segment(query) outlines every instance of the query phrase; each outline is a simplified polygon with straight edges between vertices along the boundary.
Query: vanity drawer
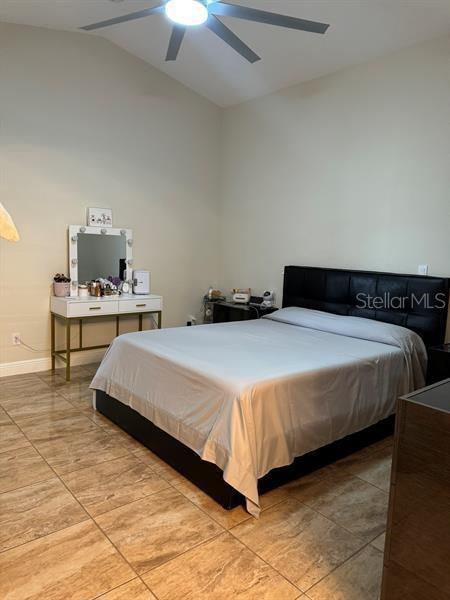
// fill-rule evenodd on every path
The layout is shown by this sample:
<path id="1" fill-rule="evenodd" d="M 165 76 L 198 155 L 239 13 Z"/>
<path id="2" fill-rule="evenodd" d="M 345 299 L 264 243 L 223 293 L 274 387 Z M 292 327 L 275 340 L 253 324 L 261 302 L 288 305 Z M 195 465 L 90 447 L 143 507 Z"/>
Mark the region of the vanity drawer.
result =
<path id="1" fill-rule="evenodd" d="M 122 300 L 119 303 L 119 312 L 122 313 L 142 312 L 161 311 L 162 309 L 162 298 L 141 298 L 143 299 L 136 298 L 138 299 Z"/>
<path id="2" fill-rule="evenodd" d="M 119 309 L 118 306 L 118 301 L 111 300 L 113 301 L 98 301 L 73 303 L 69 303 L 67 307 L 67 317 L 79 317 L 86 316 L 92 317 L 98 315 L 117 314 Z"/>

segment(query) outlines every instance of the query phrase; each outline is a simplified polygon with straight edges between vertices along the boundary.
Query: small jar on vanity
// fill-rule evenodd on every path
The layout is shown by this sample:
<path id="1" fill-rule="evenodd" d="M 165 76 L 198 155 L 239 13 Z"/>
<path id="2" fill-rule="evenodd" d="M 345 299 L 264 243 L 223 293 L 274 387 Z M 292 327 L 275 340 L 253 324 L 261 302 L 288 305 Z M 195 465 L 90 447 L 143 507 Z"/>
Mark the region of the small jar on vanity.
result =
<path id="1" fill-rule="evenodd" d="M 63 274 L 57 273 L 53 279 L 53 294 L 58 297 L 64 297 L 70 295 L 70 289 L 71 279 Z"/>

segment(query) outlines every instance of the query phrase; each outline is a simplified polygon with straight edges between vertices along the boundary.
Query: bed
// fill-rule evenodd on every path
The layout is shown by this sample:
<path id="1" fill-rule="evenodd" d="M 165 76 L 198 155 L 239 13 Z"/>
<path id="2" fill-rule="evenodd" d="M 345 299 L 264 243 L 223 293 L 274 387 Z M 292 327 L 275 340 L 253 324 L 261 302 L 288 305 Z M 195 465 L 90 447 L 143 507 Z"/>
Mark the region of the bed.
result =
<path id="1" fill-rule="evenodd" d="M 134 436 L 228 509 L 245 499 L 249 513 L 259 516 L 259 494 L 305 471 L 321 456 L 335 457 L 355 442 L 370 441 L 380 430 L 384 431 L 395 408 L 396 398 L 425 384 L 426 346 L 443 342 L 447 313 L 448 279 L 301 267 L 286 267 L 284 279 L 283 309 L 259 320 L 128 334 L 115 338 L 90 386 L 96 391 L 96 408 Z"/>

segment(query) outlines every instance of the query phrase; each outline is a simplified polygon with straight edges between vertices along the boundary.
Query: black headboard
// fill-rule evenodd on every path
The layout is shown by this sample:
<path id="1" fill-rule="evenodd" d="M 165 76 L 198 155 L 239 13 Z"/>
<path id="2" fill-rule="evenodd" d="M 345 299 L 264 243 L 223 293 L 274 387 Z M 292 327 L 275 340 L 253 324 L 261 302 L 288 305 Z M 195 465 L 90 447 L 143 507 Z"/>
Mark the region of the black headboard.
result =
<path id="1" fill-rule="evenodd" d="M 297 266 L 286 266 L 284 272 L 283 307 L 296 306 L 319 310 L 337 314 L 368 318 L 395 324 L 411 329 L 420 335 L 427 346 L 442 344 L 445 340 L 449 290 L 449 279 L 438 277 L 313 267 Z"/>

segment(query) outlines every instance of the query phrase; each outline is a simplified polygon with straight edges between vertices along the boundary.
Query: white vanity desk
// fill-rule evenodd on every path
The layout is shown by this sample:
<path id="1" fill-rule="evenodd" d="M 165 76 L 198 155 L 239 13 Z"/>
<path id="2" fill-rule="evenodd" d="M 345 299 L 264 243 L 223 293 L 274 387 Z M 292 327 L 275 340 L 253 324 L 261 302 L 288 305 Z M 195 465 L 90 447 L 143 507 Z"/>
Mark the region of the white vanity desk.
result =
<path id="1" fill-rule="evenodd" d="M 143 314 L 156 314 L 158 328 L 161 328 L 162 314 L 162 297 L 155 295 L 123 295 L 119 296 L 87 297 L 51 297 L 51 346 L 52 370 L 54 370 L 56 356 L 66 362 L 66 380 L 70 382 L 70 356 L 73 352 L 106 348 L 110 345 L 83 346 L 83 319 L 106 317 L 110 318 L 114 317 L 116 322 L 116 336 L 120 335 L 120 316 L 131 315 L 137 315 L 139 320 L 138 330 L 142 331 Z M 66 347 L 60 350 L 56 350 L 56 319 L 63 321 L 66 331 Z M 71 348 L 70 339 L 71 323 L 78 320 L 79 330 L 79 348 Z"/>
<path id="2" fill-rule="evenodd" d="M 116 336 L 120 335 L 120 316 L 138 315 L 138 329 L 142 332 L 143 314 L 157 315 L 157 327 L 161 329 L 162 297 L 157 295 L 137 295 L 131 294 L 79 297 L 78 292 L 78 283 L 111 276 L 127 282 L 130 288 L 132 283 L 132 268 L 133 262 L 132 249 L 133 245 L 132 230 L 97 226 L 70 225 L 68 229 L 69 261 L 69 271 L 71 279 L 70 296 L 64 297 L 52 296 L 50 305 L 51 317 L 51 348 L 52 370 L 56 369 L 54 360 L 58 357 L 66 363 L 66 380 L 70 381 L 71 363 L 70 365 L 71 352 L 106 348 L 110 345 L 83 346 L 83 321 L 89 319 L 114 318 L 116 323 Z M 65 349 L 56 349 L 56 320 L 62 321 L 65 328 Z M 71 349 L 71 323 L 77 320 L 79 327 L 79 346 Z"/>

